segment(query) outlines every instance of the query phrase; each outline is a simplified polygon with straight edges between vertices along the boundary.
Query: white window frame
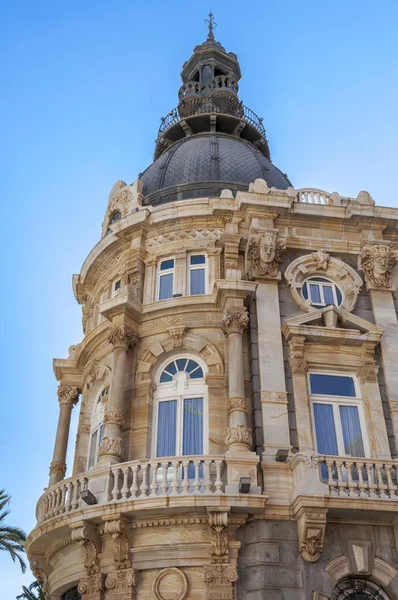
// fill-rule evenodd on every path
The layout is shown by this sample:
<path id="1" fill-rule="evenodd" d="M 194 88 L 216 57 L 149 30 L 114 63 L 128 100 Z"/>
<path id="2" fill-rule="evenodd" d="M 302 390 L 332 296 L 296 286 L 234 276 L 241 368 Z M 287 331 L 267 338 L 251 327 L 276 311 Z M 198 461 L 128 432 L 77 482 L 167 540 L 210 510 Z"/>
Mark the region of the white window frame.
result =
<path id="1" fill-rule="evenodd" d="M 112 281 L 112 298 L 117 296 L 120 292 L 122 288 L 122 284 L 121 277 L 118 277 Z M 116 288 L 117 283 L 120 283 L 120 285 Z"/>
<path id="2" fill-rule="evenodd" d="M 172 299 L 175 292 L 176 278 L 176 260 L 174 256 L 171 256 L 166 258 L 164 257 L 158 262 L 157 267 L 157 273 L 156 296 L 156 300 L 161 301 L 168 300 L 171 298 L 160 299 L 160 280 L 161 276 L 172 274 L 173 276 L 173 292 L 171 297 Z M 174 260 L 174 264 L 173 268 L 161 271 L 161 264 L 170 260 Z"/>
<path id="3" fill-rule="evenodd" d="M 90 431 L 88 447 L 87 464 L 87 469 L 93 468 L 98 462 L 98 451 L 101 441 L 102 436 L 100 436 L 101 428 L 102 426 L 102 434 L 103 436 L 104 419 L 105 409 L 104 405 L 103 394 L 104 390 L 108 390 L 108 396 L 109 392 L 109 387 L 110 386 L 106 385 L 101 387 L 95 398 L 91 419 Z M 96 431 L 97 433 L 95 459 L 93 465 L 89 465 L 90 461 L 90 457 L 92 438 Z"/>
<path id="4" fill-rule="evenodd" d="M 323 286 L 331 287 L 334 302 L 334 306 L 339 307 L 338 298 L 337 300 L 336 283 L 326 277 L 314 275 L 307 279 L 302 283 L 307 285 L 307 289 L 308 297 L 312 306 L 318 306 L 323 308 L 327 306 L 324 295 Z M 318 286 L 320 294 L 321 299 L 320 303 L 312 301 L 310 288 L 310 284 Z M 317 278 L 321 278 L 325 280 L 324 282 L 320 281 L 313 280 Z M 340 287 L 339 289 L 341 296 L 342 294 Z"/>
<path id="5" fill-rule="evenodd" d="M 209 419 L 208 408 L 208 390 L 205 382 L 206 372 L 205 365 L 196 357 L 185 354 L 169 358 L 162 365 L 158 373 L 157 384 L 154 396 L 155 405 L 152 441 L 152 456 L 154 459 L 158 458 L 160 463 L 164 457 L 157 457 L 157 446 L 159 407 L 160 402 L 177 400 L 176 419 L 176 452 L 175 457 L 184 458 L 187 456 L 182 454 L 183 442 L 183 414 L 184 400 L 192 398 L 203 398 L 203 455 L 207 455 L 209 450 L 209 427 L 208 423 Z M 172 382 L 160 383 L 160 378 L 167 365 L 174 360 L 180 359 L 190 359 L 196 362 L 202 369 L 204 378 L 191 380 L 187 377 L 186 383 L 183 382 L 183 378 L 174 378 Z"/>
<path id="6" fill-rule="evenodd" d="M 312 427 L 316 449 L 318 449 L 318 443 L 316 433 L 314 409 L 314 404 L 323 404 L 332 405 L 333 416 L 335 428 L 338 451 L 338 457 L 351 456 L 345 452 L 344 442 L 339 406 L 356 406 L 358 409 L 358 415 L 364 448 L 365 458 L 370 458 L 370 447 L 363 407 L 363 402 L 360 393 L 360 387 L 358 379 L 352 372 L 336 371 L 326 371 L 312 370 L 307 373 L 308 383 L 308 387 L 311 410 Z M 353 379 L 355 392 L 355 397 L 337 396 L 338 395 L 315 394 L 311 394 L 310 375 L 325 375 L 349 377 Z"/>
<path id="7" fill-rule="evenodd" d="M 207 255 L 203 252 L 194 252 L 187 255 L 187 288 L 188 292 L 187 295 L 203 295 L 208 294 L 208 260 Z M 204 276 L 205 288 L 203 294 L 191 294 L 191 271 L 198 270 L 203 268 L 204 272 Z M 205 260 L 203 264 L 191 265 L 191 256 L 203 256 Z"/>

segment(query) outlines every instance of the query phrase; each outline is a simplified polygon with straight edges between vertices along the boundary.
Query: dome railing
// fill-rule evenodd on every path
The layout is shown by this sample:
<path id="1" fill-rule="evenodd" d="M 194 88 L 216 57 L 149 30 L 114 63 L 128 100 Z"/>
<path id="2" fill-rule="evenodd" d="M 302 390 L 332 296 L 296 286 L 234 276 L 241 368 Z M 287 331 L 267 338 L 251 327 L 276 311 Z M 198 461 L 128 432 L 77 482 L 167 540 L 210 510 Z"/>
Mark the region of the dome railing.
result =
<path id="1" fill-rule="evenodd" d="M 203 98 L 204 102 L 203 106 L 195 107 L 190 114 L 185 114 L 184 119 L 187 115 L 188 117 L 201 114 L 229 114 L 241 119 L 256 128 L 263 137 L 266 137 L 266 131 L 263 124 L 263 119 L 259 117 L 249 108 L 241 104 L 238 110 L 227 112 L 211 104 L 211 108 L 209 111 L 209 103 L 211 103 L 211 98 L 208 98 L 206 103 L 206 98 Z M 158 131 L 158 139 L 171 127 L 182 120 L 178 111 L 178 107 L 176 107 L 165 116 L 161 118 L 161 124 Z"/>

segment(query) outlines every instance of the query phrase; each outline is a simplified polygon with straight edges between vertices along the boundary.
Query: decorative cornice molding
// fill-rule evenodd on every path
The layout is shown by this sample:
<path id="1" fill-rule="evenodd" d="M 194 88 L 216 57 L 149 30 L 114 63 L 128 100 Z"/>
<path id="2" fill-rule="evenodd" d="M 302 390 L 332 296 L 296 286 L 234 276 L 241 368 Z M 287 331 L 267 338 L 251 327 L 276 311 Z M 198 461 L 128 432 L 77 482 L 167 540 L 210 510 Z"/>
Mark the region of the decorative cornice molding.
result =
<path id="1" fill-rule="evenodd" d="M 174 242 L 180 242 L 184 240 L 208 240 L 212 239 L 216 240 L 220 238 L 223 233 L 223 230 L 219 228 L 198 228 L 189 230 L 183 229 L 169 232 L 156 237 L 148 239 L 146 244 L 148 249 L 152 250 L 160 246 L 164 246 L 166 244 Z"/>
<path id="2" fill-rule="evenodd" d="M 144 322 L 139 325 L 139 331 L 140 337 L 148 332 L 152 330 L 161 329 L 168 330 L 171 326 L 184 325 L 188 326 L 193 324 L 210 322 L 212 326 L 216 327 L 221 325 L 222 319 L 221 313 L 208 311 L 204 312 L 186 313 L 172 315 L 151 320 Z"/>

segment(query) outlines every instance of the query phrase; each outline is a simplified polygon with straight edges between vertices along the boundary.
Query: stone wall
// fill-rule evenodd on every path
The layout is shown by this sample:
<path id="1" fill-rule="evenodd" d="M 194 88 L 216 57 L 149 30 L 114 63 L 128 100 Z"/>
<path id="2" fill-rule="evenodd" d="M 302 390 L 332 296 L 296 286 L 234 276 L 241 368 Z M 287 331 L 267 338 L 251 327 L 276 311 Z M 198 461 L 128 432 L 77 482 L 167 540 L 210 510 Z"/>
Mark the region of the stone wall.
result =
<path id="1" fill-rule="evenodd" d="M 356 525 L 327 523 L 323 554 L 318 562 L 312 563 L 305 562 L 298 552 L 297 524 L 293 521 L 265 521 L 253 520 L 238 530 L 237 537 L 241 542 L 238 561 L 239 569 L 238 596 L 239 600 L 311 600 L 314 591 L 328 598 L 337 582 L 326 570 L 328 563 L 337 556 L 347 554 L 349 542 L 363 540 L 371 542 L 371 554 L 391 565 L 397 565 L 398 557 L 392 527 L 379 525 Z M 395 597 L 398 593 L 398 576 L 395 576 L 385 590 Z"/>

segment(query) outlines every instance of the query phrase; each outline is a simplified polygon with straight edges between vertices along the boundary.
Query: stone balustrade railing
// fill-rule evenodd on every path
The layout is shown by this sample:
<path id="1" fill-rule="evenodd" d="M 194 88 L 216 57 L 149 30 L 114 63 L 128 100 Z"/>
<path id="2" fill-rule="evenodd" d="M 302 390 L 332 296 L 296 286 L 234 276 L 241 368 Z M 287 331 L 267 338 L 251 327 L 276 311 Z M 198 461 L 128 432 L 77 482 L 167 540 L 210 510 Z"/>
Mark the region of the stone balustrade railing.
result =
<path id="1" fill-rule="evenodd" d="M 95 470 L 79 476 L 66 479 L 47 489 L 38 501 L 36 511 L 36 517 L 39 524 L 50 518 L 79 509 L 82 505 L 81 494 L 83 490 L 90 489 L 90 480 L 105 477 L 105 488 L 108 492 L 105 503 L 98 500 L 99 504 L 127 500 L 136 500 L 166 496 L 184 496 L 197 494 L 208 495 L 220 495 L 224 494 L 226 472 L 224 458 L 219 456 L 193 456 L 180 458 L 165 458 L 143 461 L 134 461 L 113 465 L 109 471 L 99 473 Z"/>
<path id="2" fill-rule="evenodd" d="M 116 465 L 111 468 L 112 478 L 111 496 L 113 501 L 162 496 L 174 496 L 192 494 L 222 494 L 224 490 L 223 474 L 224 468 L 224 460 L 219 457 L 194 457 L 185 457 L 181 460 L 172 458 L 159 459 L 141 463 L 137 462 L 121 465 Z"/>
<path id="3" fill-rule="evenodd" d="M 316 204 L 327 205 L 332 204 L 331 195 L 321 190 L 313 189 L 300 189 L 302 190 L 297 190 L 296 201 L 301 203 Z"/>
<path id="4" fill-rule="evenodd" d="M 194 94 L 197 95 L 201 94 L 201 93 L 205 87 L 204 85 L 199 82 L 194 81 L 190 81 L 185 84 L 181 86 L 179 90 L 178 95 L 180 99 L 187 96 Z"/>
<path id="5" fill-rule="evenodd" d="M 236 81 L 233 77 L 226 75 L 220 75 L 213 78 L 208 85 L 208 87 L 213 93 L 215 90 L 226 89 L 231 90 L 236 93 L 238 93 L 239 87 Z"/>
<path id="6" fill-rule="evenodd" d="M 331 496 L 393 500 L 398 500 L 397 487 L 398 479 L 398 462 L 393 460 L 386 461 L 373 459 L 357 458 L 341 458 L 330 456 L 325 456 L 321 462 L 321 475 L 323 482 L 329 486 L 329 492 Z"/>

